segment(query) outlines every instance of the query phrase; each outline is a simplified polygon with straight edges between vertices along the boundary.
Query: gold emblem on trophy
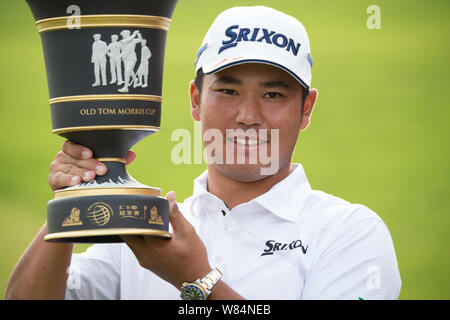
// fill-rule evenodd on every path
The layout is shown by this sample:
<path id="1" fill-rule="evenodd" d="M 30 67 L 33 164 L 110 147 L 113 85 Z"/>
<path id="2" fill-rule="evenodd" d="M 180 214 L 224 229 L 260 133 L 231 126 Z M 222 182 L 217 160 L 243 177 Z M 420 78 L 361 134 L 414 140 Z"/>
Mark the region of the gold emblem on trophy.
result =
<path id="1" fill-rule="evenodd" d="M 161 216 L 158 214 L 158 210 L 154 205 L 150 210 L 150 217 L 148 221 L 149 224 L 152 224 L 163 225 L 164 223 Z"/>
<path id="2" fill-rule="evenodd" d="M 65 218 L 62 224 L 62 227 L 73 226 L 78 226 L 83 225 L 82 221 L 80 221 L 80 210 L 75 207 L 74 208 L 73 207 L 69 216 Z"/>
<path id="3" fill-rule="evenodd" d="M 89 207 L 87 211 L 88 212 L 87 216 L 90 221 L 93 222 L 99 226 L 103 226 L 107 224 L 110 220 L 111 216 L 113 215 L 113 211 L 111 207 L 107 204 L 103 202 L 96 202 Z"/>
<path id="4" fill-rule="evenodd" d="M 145 220 L 145 211 L 141 211 L 137 205 L 120 205 L 119 208 L 119 213 L 120 217 L 125 218 L 130 218 L 134 219 Z"/>

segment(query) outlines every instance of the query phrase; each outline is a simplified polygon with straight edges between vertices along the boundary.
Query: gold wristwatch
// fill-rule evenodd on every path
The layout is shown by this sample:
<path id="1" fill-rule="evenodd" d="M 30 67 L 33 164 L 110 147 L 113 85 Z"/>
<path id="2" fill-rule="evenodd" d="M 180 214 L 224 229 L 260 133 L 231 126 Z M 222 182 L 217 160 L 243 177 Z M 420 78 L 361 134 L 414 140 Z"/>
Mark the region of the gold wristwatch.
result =
<path id="1" fill-rule="evenodd" d="M 222 273 L 217 267 L 215 269 L 208 273 L 204 278 L 195 280 L 195 281 L 183 283 L 180 296 L 184 300 L 206 300 L 210 294 L 213 287 L 222 277 Z"/>

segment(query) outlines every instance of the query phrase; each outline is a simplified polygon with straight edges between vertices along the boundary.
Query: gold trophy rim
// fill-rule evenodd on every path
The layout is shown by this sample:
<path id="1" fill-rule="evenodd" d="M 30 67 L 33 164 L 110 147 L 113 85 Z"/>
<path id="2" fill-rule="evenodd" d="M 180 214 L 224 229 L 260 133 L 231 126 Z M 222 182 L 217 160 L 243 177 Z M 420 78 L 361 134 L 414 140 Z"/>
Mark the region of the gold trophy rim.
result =
<path id="1" fill-rule="evenodd" d="M 172 234 L 167 231 L 154 229 L 132 228 L 106 228 L 104 229 L 94 229 L 82 230 L 70 231 L 56 232 L 49 234 L 47 234 L 44 238 L 45 241 L 52 241 L 61 240 L 69 238 L 73 238 L 111 236 L 131 235 L 148 236 L 157 236 L 168 239 L 172 238 Z"/>

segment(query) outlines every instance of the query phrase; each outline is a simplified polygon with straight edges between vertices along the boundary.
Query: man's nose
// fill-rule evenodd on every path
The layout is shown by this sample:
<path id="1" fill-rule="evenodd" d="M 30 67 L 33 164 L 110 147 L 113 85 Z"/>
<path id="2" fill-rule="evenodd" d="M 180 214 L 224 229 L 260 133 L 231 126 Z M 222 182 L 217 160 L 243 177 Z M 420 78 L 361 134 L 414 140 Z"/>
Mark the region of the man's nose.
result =
<path id="1" fill-rule="evenodd" d="M 263 119 L 261 113 L 261 106 L 259 100 L 254 96 L 249 95 L 242 100 L 239 106 L 238 112 L 236 116 L 236 123 L 250 127 L 257 126 L 261 125 Z"/>

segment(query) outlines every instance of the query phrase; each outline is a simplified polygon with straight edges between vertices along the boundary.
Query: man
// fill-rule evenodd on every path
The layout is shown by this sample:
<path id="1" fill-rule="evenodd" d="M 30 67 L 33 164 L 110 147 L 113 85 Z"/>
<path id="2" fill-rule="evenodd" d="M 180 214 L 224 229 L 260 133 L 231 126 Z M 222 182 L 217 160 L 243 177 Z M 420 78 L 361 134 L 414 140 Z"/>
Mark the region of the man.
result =
<path id="1" fill-rule="evenodd" d="M 149 62 L 149 58 L 150 59 L 152 55 L 150 50 L 147 45 L 146 46 L 147 42 L 144 38 L 141 42 L 141 61 L 137 71 L 138 85 L 138 86 L 142 86 L 142 88 L 146 88 L 148 85 Z"/>
<path id="2" fill-rule="evenodd" d="M 129 91 L 128 87 L 130 86 L 132 81 L 137 81 L 136 76 L 134 72 L 134 68 L 137 61 L 137 58 L 135 50 L 136 44 L 142 42 L 142 36 L 138 30 L 134 31 L 131 36 L 129 30 L 123 30 L 120 34 L 123 38 L 120 40 L 121 52 L 120 56 L 124 63 L 124 79 L 125 77 L 124 87 L 123 87 L 117 91 L 125 93 Z"/>
<path id="3" fill-rule="evenodd" d="M 197 78 L 190 84 L 191 112 L 194 121 L 201 121 L 203 134 L 210 130 L 241 132 L 235 138 L 222 140 L 224 157 L 231 151 L 248 159 L 251 153 L 266 146 L 268 150 L 279 141 L 277 156 L 278 170 L 269 175 L 260 174 L 265 164 L 259 160 L 254 163 L 232 163 L 225 161 L 208 162 L 208 170 L 195 180 L 193 195 L 178 206 L 173 192 L 168 193 L 173 238 L 169 240 L 135 236 L 124 236 L 125 244 L 92 245 L 85 253 L 72 255 L 72 245 L 44 243 L 45 225 L 18 263 L 11 277 L 7 292 L 9 298 L 39 297 L 45 298 L 114 299 L 178 299 L 181 293 L 183 298 L 236 299 L 394 299 L 398 297 L 401 283 L 392 241 L 388 230 L 379 217 L 365 206 L 352 204 L 322 192 L 312 190 L 301 165 L 290 163 L 299 132 L 308 127 L 318 91 L 310 88 L 312 63 L 306 31 L 296 19 L 266 7 L 240 7 L 227 10 L 218 16 L 205 37 L 196 61 Z M 92 158 L 92 151 L 67 141 L 51 166 L 49 181 L 53 190 L 93 179 L 95 174 L 105 174 L 105 166 Z M 258 133 L 264 130 L 278 132 L 278 136 L 269 134 L 262 140 Z M 129 151 L 127 162 L 132 162 L 136 155 Z M 251 129 L 258 134 L 244 136 Z M 69 280 L 66 272 L 70 264 Z"/>
<path id="4" fill-rule="evenodd" d="M 115 34 L 111 36 L 111 42 L 108 46 L 108 50 L 107 53 L 110 59 L 111 80 L 110 84 L 114 84 L 117 81 L 118 86 L 123 84 L 122 75 L 121 65 L 122 63 L 120 55 L 121 54 L 120 43 L 116 40 L 118 40 L 118 36 Z"/>
<path id="5" fill-rule="evenodd" d="M 92 45 L 92 53 L 91 62 L 94 63 L 94 70 L 95 82 L 91 86 L 95 87 L 100 85 L 100 74 L 101 76 L 101 81 L 103 86 L 107 86 L 106 69 L 106 55 L 108 48 L 107 44 L 101 40 L 101 34 L 93 34 L 94 41 Z"/>

